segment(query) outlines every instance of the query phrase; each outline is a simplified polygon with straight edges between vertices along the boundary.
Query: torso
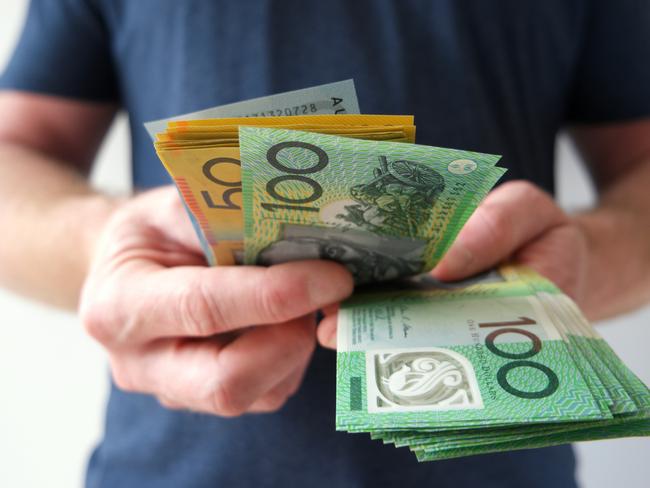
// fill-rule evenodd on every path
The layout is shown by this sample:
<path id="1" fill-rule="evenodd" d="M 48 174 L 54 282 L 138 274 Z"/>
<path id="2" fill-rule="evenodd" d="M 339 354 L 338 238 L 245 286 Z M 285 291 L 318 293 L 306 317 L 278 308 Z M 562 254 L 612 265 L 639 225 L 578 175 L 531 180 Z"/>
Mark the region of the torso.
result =
<path id="1" fill-rule="evenodd" d="M 246 99 L 349 78 L 354 78 L 362 112 L 415 114 L 419 143 L 501 154 L 508 179 L 525 178 L 552 192 L 554 138 L 563 122 L 584 21 L 583 2 L 505 0 L 498 2 L 409 0 L 395 1 L 304 1 L 96 0 L 109 30 L 122 101 L 132 120 L 134 184 L 142 188 L 170 182 L 141 123 L 146 121 Z M 277 414 L 226 419 L 164 410 L 153 398 L 113 391 L 109 406 L 105 440 L 93 457 L 88 477 L 90 486 L 297 486 L 322 487 L 401 486 L 573 486 L 573 459 L 569 448 L 517 452 L 438 463 L 417 464 L 409 452 L 369 440 L 368 436 L 334 433 L 334 353 L 318 351 L 300 392 Z"/>

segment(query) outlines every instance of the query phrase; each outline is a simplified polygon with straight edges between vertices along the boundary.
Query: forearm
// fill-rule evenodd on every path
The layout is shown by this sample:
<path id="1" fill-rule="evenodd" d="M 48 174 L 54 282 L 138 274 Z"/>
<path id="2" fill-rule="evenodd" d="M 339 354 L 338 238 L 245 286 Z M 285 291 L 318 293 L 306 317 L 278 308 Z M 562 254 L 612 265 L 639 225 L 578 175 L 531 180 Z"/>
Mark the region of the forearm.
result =
<path id="1" fill-rule="evenodd" d="M 31 149 L 8 143 L 0 143 L 0 194 L 2 198 L 0 209 L 0 227 L 3 231 L 3 238 L 0 247 L 0 284 L 14 291 L 51 304 L 68 308 L 75 308 L 96 240 L 106 219 L 116 205 L 116 201 L 92 191 L 83 177 L 61 163 Z"/>
<path id="2" fill-rule="evenodd" d="M 603 193 L 598 207 L 593 210 L 576 216 L 575 220 L 587 237 L 589 252 L 583 307 L 591 319 L 602 319 L 632 310 L 650 301 L 650 160 L 645 160 L 609 186 Z"/>

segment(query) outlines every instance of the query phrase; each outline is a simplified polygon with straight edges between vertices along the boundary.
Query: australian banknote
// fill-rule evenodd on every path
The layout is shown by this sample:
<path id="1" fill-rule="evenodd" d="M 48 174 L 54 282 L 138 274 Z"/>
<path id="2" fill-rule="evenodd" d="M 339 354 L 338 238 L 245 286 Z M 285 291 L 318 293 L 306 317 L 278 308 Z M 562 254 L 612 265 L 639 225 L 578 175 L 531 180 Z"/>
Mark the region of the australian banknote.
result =
<path id="1" fill-rule="evenodd" d="M 240 127 L 244 224 L 245 262 L 251 264 L 270 264 L 298 259 L 319 258 L 336 260 L 347 266 L 358 283 L 378 282 L 429 270 L 440 260 L 469 216 L 506 170 L 495 165 L 501 156 L 460 150 L 394 142 L 361 140 L 307 132 L 268 128 Z"/>

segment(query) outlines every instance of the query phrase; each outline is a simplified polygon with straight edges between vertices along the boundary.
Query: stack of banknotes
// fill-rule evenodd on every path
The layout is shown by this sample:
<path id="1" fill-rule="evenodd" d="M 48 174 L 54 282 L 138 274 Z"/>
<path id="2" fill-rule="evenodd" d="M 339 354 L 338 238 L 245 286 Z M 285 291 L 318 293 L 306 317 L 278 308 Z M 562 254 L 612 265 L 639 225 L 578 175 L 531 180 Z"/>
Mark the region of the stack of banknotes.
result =
<path id="1" fill-rule="evenodd" d="M 576 305 L 551 283 L 528 269 L 509 265 L 465 283 L 443 284 L 427 275 L 450 247 L 464 223 L 506 170 L 496 166 L 500 156 L 415 144 L 414 117 L 405 115 L 360 115 L 353 84 L 350 80 L 220 107 L 147 124 L 159 156 L 177 186 L 211 265 L 272 264 L 301 259 L 329 259 L 345 264 L 360 287 L 339 311 L 336 407 L 336 429 L 357 433 L 366 432 L 376 439 L 412 449 L 419 460 L 433 460 L 497 451 L 544 446 L 581 440 L 650 434 L 650 395 L 646 386 L 627 368 L 588 323 Z"/>
<path id="2" fill-rule="evenodd" d="M 401 447 L 408 446 L 422 462 L 491 452 L 547 446 L 577 441 L 633 436 L 650 435 L 650 394 L 647 387 L 630 371 L 589 324 L 574 302 L 547 280 L 527 268 L 506 266 L 472 281 L 449 285 L 422 276 L 392 284 L 390 288 L 359 293 L 342 305 L 338 318 L 336 426 L 339 430 L 370 433 L 372 438 Z"/>

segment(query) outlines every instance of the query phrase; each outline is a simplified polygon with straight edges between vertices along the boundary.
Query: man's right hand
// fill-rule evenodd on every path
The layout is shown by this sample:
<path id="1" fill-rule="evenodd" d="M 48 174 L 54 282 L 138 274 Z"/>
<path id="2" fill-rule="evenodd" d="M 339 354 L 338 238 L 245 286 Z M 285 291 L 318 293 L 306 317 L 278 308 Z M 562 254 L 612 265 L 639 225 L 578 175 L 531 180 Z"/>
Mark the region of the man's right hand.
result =
<path id="1" fill-rule="evenodd" d="M 229 416 L 250 412 L 274 412 L 297 390 L 315 345 L 315 310 L 344 300 L 353 290 L 352 278 L 341 265 L 324 261 L 295 262 L 265 268 L 252 266 L 206 267 L 198 241 L 174 188 L 167 187 L 142 194 L 125 203 L 115 212 L 106 225 L 83 289 L 80 305 L 81 320 L 90 334 L 104 345 L 108 351 L 115 383 L 122 389 L 155 395 L 166 406 Z"/>

